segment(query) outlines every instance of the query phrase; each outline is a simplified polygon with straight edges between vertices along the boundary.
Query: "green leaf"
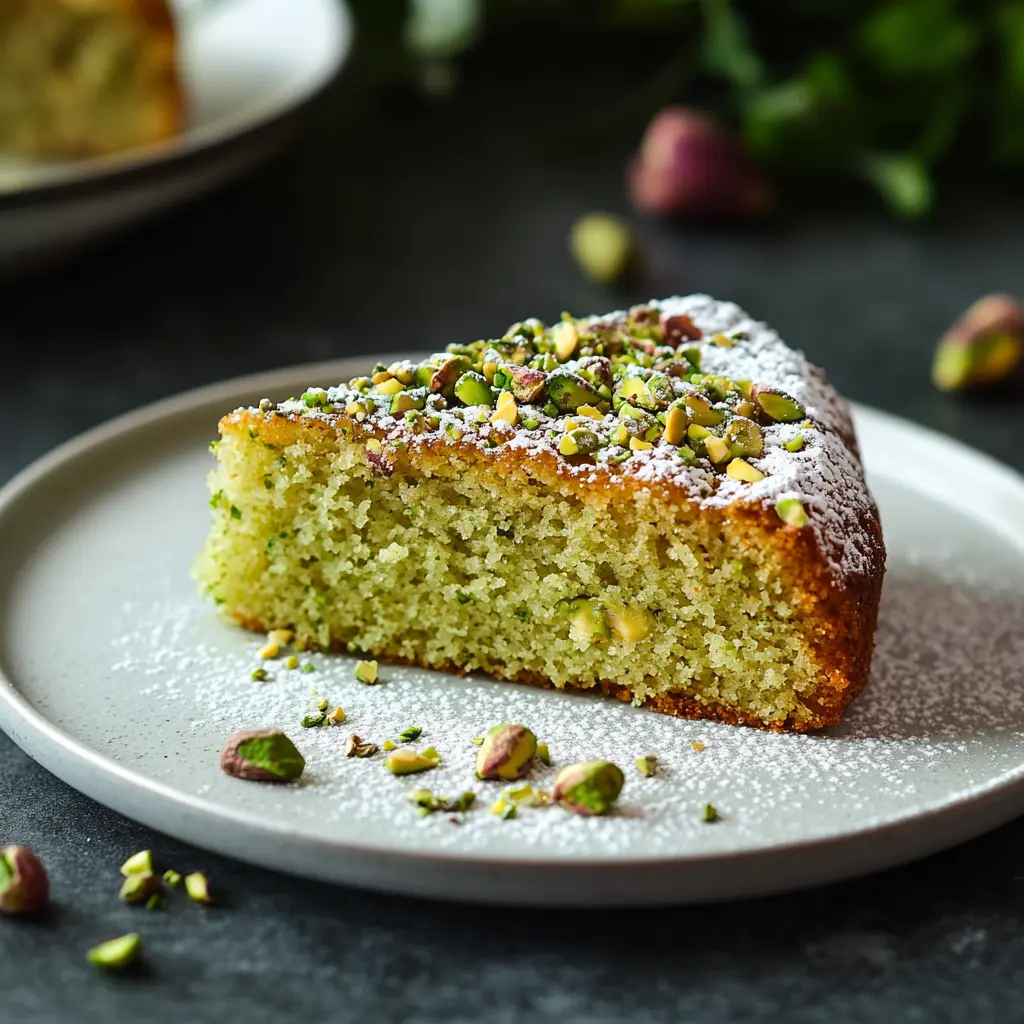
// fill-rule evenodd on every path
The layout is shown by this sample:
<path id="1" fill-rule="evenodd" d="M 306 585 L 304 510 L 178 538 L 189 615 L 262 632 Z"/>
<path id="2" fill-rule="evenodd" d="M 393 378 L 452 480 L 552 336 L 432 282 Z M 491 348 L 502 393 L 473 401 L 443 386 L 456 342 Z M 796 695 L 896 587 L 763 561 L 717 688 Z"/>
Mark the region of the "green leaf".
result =
<path id="1" fill-rule="evenodd" d="M 758 85 L 763 79 L 763 69 L 760 59 L 752 46 L 746 26 L 733 10 L 730 0 L 703 0 L 705 27 L 705 36 L 703 46 L 703 61 L 707 70 L 731 81 L 741 88 L 749 89 Z"/>
<path id="2" fill-rule="evenodd" d="M 931 209 L 933 198 L 932 183 L 925 165 L 914 156 L 906 154 L 889 154 L 871 153 L 861 159 L 861 168 L 864 176 L 875 187 L 891 210 L 900 217 L 911 218 L 921 217 Z"/>
<path id="3" fill-rule="evenodd" d="M 945 76 L 957 73 L 973 55 L 980 41 L 979 28 L 968 19 L 958 14 L 951 0 L 902 0 L 882 5 L 864 25 L 859 34 L 859 43 L 873 70 L 884 77 Z"/>

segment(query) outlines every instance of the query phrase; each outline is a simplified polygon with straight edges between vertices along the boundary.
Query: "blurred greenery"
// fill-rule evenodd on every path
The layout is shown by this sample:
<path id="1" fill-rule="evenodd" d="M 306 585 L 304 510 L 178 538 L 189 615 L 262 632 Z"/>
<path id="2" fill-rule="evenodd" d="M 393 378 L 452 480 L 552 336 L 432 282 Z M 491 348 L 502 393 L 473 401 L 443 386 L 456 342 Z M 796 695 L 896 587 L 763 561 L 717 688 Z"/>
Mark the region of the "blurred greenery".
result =
<path id="1" fill-rule="evenodd" d="M 408 79 L 440 92 L 454 80 L 451 72 L 462 56 L 489 39 L 536 28 L 538 40 L 549 30 L 610 33 L 614 39 L 652 40 L 663 55 L 667 39 L 676 52 L 649 72 L 668 88 L 639 90 L 651 116 L 663 102 L 696 102 L 733 124 L 757 159 L 784 180 L 857 178 L 870 184 L 894 213 L 909 217 L 924 215 L 933 205 L 935 174 L 951 163 L 1012 171 L 1024 164 L 1024 0 L 351 0 L 359 24 L 364 68 L 377 85 Z"/>

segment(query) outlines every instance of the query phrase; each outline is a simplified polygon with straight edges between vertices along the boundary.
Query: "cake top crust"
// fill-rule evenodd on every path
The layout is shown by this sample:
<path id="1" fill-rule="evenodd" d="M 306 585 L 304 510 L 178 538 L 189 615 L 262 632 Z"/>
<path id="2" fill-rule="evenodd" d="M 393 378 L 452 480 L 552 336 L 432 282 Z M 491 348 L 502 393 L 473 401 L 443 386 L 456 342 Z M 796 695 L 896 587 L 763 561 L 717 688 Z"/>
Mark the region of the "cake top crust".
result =
<path id="1" fill-rule="evenodd" d="M 836 583 L 878 571 L 881 564 L 877 511 L 866 486 L 846 403 L 802 354 L 787 347 L 773 329 L 751 318 L 736 305 L 699 294 L 665 299 L 598 316 L 564 317 L 552 326 L 533 319 L 515 324 L 500 338 L 453 346 L 428 358 L 376 365 L 373 373 L 330 388 L 312 387 L 300 397 L 275 406 L 268 400 L 246 413 L 360 423 L 387 448 L 444 441 L 528 457 L 544 454 L 557 460 L 559 472 L 597 483 L 610 476 L 630 477 L 641 486 L 670 489 L 707 508 L 722 508 L 739 504 L 772 510 L 786 529 L 810 529 Z"/>

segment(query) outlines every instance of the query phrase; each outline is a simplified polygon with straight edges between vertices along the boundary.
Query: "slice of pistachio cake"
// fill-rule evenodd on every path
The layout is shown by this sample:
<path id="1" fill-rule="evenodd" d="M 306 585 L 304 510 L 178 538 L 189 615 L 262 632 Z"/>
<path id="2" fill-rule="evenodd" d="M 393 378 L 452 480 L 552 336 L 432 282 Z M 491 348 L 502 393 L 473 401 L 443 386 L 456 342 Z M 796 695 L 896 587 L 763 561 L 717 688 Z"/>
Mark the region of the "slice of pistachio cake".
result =
<path id="1" fill-rule="evenodd" d="M 482 670 L 504 679 L 605 692 L 667 713 L 786 730 L 807 730 L 834 723 L 867 681 L 885 558 L 877 510 L 865 484 L 847 407 L 817 369 L 735 305 L 696 295 L 658 301 L 609 315 L 516 323 L 500 338 L 453 346 L 431 357 L 377 365 L 369 375 L 274 406 L 269 400 L 223 417 L 211 479 L 213 527 L 196 569 L 200 582 L 230 617 L 250 629 L 291 628 L 302 646 L 332 647 L 440 669 Z"/>

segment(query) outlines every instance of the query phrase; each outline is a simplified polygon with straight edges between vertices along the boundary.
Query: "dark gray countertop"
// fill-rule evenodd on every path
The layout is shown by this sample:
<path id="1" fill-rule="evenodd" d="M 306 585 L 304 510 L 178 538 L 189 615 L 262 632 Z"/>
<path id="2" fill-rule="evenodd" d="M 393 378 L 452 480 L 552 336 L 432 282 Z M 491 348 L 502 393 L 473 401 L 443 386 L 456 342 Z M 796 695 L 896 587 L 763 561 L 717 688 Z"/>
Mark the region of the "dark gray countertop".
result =
<path id="1" fill-rule="evenodd" d="M 0 344 L 6 356 L 0 389 L 10 419 L 0 460 L 4 479 L 61 440 L 126 409 L 195 385 L 266 367 L 385 349 L 428 348 L 498 330 L 522 316 L 597 311 L 669 292 L 705 291 L 738 301 L 808 352 L 849 396 L 924 423 L 1024 469 L 1024 401 L 964 404 L 933 392 L 926 375 L 933 341 L 955 314 L 985 290 L 1024 291 L 1024 203 L 1018 198 L 962 193 L 932 226 L 912 231 L 893 226 L 870 208 L 794 215 L 770 230 L 719 233 L 641 223 L 647 270 L 628 290 L 610 293 L 582 281 L 565 252 L 565 233 L 574 216 L 593 208 L 623 209 L 619 154 L 590 144 L 569 159 L 531 137 L 537 98 L 472 91 L 450 107 L 395 107 L 355 134 L 323 115 L 302 143 L 249 179 L 81 262 L 0 292 Z M 0 921 L 0 1021 L 472 1021 L 501 1022 L 994 1021 L 1024 1019 L 1024 836 L 1019 822 L 923 863 L 819 891 L 706 908 L 617 912 L 494 910 L 413 901 L 318 885 L 231 863 L 154 834 L 98 806 L 51 777 L 0 735 L 0 840 L 27 842 L 46 860 L 55 888 L 55 908 L 39 923 Z M 169 863 L 208 872 L 222 899 L 210 910 L 180 904 L 155 914 L 122 906 L 115 898 L 117 864 L 145 846 Z M 102 977 L 82 960 L 89 944 L 140 925 L 146 933 L 149 966 L 135 977 Z"/>

